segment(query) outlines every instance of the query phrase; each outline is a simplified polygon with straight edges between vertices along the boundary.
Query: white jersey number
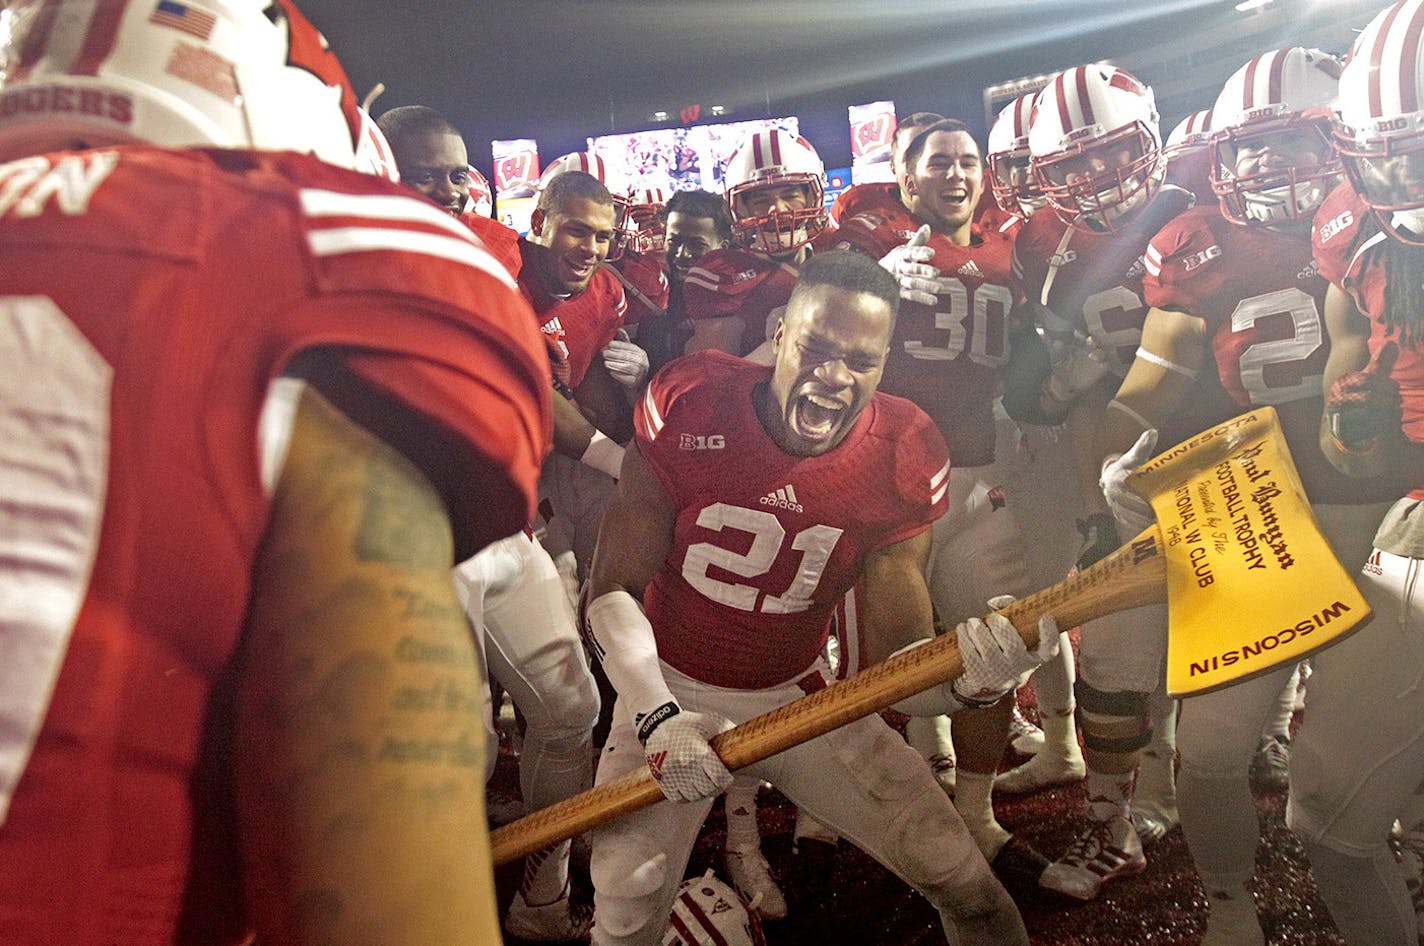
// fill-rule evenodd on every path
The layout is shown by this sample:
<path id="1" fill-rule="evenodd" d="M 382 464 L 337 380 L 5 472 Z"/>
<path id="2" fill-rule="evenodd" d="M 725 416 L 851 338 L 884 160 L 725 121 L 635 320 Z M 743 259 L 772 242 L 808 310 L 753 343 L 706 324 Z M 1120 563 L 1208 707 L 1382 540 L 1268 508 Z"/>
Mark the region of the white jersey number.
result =
<path id="1" fill-rule="evenodd" d="M 1112 370 L 1120 377 L 1125 377 L 1140 344 L 1147 308 L 1140 297 L 1126 286 L 1117 286 L 1086 297 L 1083 304 L 1083 314 L 1088 333 L 1108 355 Z"/>
<path id="2" fill-rule="evenodd" d="M 971 362 L 992 367 L 1004 364 L 1008 357 L 1008 317 L 1013 301 L 1012 293 L 1005 287 L 985 282 L 972 291 L 959 279 L 952 277 L 940 277 L 938 295 L 949 302 L 949 311 L 935 311 L 935 329 L 948 331 L 948 337 L 942 345 L 932 346 L 918 340 L 904 340 L 904 351 L 912 357 L 924 360 L 953 360 L 967 349 Z"/>
<path id="3" fill-rule="evenodd" d="M 1291 332 L 1289 336 L 1256 342 L 1244 348 L 1239 355 L 1238 364 L 1241 385 L 1253 405 L 1273 405 L 1321 395 L 1323 377 L 1322 373 L 1306 374 L 1305 362 L 1320 349 L 1323 343 L 1322 321 L 1314 298 L 1299 288 L 1291 287 L 1241 300 L 1232 313 L 1232 332 L 1244 332 L 1259 328 L 1263 332 L 1270 330 L 1260 322 L 1278 315 L 1290 320 Z"/>
<path id="4" fill-rule="evenodd" d="M 801 552 L 801 561 L 795 577 L 785 592 L 776 596 L 768 596 L 757 606 L 761 590 L 755 586 L 716 579 L 707 574 L 709 567 L 715 566 L 743 578 L 755 578 L 771 570 L 784 545 L 785 531 L 776 516 L 768 512 L 718 502 L 704 508 L 698 516 L 697 525 L 718 532 L 728 529 L 749 533 L 754 539 L 744 555 L 707 542 L 693 544 L 687 549 L 681 573 L 692 587 L 709 599 L 740 610 L 782 614 L 799 612 L 809 608 L 827 561 L 844 530 L 824 525 L 813 525 L 799 532 L 792 540 L 791 549 Z"/>
<path id="5" fill-rule="evenodd" d="M 0 517 L 0 712 L 0 824 L 3 820 L 39 733 L 88 583 L 100 532 L 107 481 L 111 368 L 52 300 L 41 296 L 0 297 L 0 403 L 0 495 L 7 505 Z"/>

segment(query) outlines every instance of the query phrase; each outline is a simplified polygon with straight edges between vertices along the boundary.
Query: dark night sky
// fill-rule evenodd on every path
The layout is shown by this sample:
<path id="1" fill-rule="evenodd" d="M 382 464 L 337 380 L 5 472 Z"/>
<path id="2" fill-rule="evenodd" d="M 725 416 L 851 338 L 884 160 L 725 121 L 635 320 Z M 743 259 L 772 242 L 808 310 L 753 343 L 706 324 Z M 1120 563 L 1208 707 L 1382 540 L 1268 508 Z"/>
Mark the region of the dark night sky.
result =
<path id="1" fill-rule="evenodd" d="M 962 118 L 984 134 L 982 89 L 988 84 L 1151 48 L 1244 21 L 1229 0 L 827 0 L 815 3 L 783 0 L 612 0 L 303 0 L 302 9 L 326 32 L 362 96 L 379 80 L 388 87 L 372 112 L 404 104 L 427 104 L 445 113 L 465 134 L 473 163 L 489 171 L 491 138 L 535 137 L 544 160 L 582 147 L 586 135 L 659 127 L 650 117 L 659 108 L 674 115 L 686 104 L 725 105 L 729 120 L 795 114 L 829 167 L 850 163 L 846 105 L 893 98 L 900 114 L 926 109 Z M 1330 0 L 1276 0 L 1276 8 L 1254 19 L 1280 33 L 1329 15 Z M 1165 124 L 1210 101 L 1169 109 L 1172 74 L 1157 75 L 1150 61 L 1132 68 L 1156 88 Z M 1379 3 L 1333 0 L 1335 7 L 1369 11 L 1348 18 L 1348 25 L 1361 26 Z M 1214 66 L 1217 85 L 1251 53 Z M 1293 42 L 1292 35 L 1270 36 L 1254 52 Z"/>

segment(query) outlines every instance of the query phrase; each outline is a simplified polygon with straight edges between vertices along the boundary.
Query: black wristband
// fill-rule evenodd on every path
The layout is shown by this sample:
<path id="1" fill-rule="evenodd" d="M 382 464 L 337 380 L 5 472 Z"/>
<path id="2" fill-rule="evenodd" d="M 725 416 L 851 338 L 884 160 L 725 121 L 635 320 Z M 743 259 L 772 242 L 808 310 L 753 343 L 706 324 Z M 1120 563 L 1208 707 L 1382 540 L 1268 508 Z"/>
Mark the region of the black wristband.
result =
<path id="1" fill-rule="evenodd" d="M 954 680 L 950 681 L 950 691 L 952 696 L 967 708 L 972 709 L 983 709 L 993 706 L 1001 701 L 1006 694 L 1002 694 L 991 699 L 974 698 L 962 694 L 956 686 L 959 677 Z"/>
<path id="2" fill-rule="evenodd" d="M 665 721 L 680 713 L 680 707 L 675 702 L 669 701 L 657 707 L 646 714 L 639 714 L 635 719 L 636 732 L 640 743 L 645 743 L 655 729 Z"/>

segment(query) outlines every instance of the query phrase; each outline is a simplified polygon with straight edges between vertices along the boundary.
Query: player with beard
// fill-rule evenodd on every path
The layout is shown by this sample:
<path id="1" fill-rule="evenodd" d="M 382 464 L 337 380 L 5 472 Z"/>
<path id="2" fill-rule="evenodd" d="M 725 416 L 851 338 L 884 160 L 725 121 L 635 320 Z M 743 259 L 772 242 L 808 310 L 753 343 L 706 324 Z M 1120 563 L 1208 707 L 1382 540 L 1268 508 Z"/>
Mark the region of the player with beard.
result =
<path id="1" fill-rule="evenodd" d="M 1311 263 L 1310 218 L 1340 178 L 1340 165 L 1329 137 L 1329 109 L 1335 100 L 1341 63 L 1324 52 L 1296 47 L 1263 54 L 1233 73 L 1216 101 L 1210 178 L 1220 201 L 1185 212 L 1152 238 L 1147 250 L 1144 297 L 1149 306 L 1140 350 L 1107 413 L 1103 445 L 1114 455 L 1127 454 L 1147 426 L 1156 429 L 1193 396 L 1194 378 L 1211 359 L 1239 411 L 1273 404 L 1316 518 L 1340 560 L 1359 563 L 1370 552 L 1372 531 L 1401 487 L 1392 479 L 1353 481 L 1333 467 L 1318 446 L 1323 374 L 1328 353 L 1321 312 L 1328 284 Z M 1205 946 L 1248 946 L 1265 942 L 1247 885 L 1253 871 L 1259 832 L 1248 773 L 1264 722 L 1277 710 L 1294 668 L 1288 665 L 1231 687 L 1193 698 L 1176 733 L 1181 762 L 1177 785 L 1181 823 L 1210 904 Z M 1132 465 L 1121 460 L 1107 464 L 1103 481 L 1116 518 L 1133 531 L 1152 522 L 1151 508 L 1118 486 Z M 1165 639 L 1136 644 L 1164 653 Z"/>
<path id="2" fill-rule="evenodd" d="M 690 269 L 683 282 L 683 308 L 694 329 L 687 351 L 713 349 L 743 356 L 753 351 L 768 338 L 788 300 L 799 268 L 811 254 L 811 243 L 829 226 L 823 199 L 826 174 L 820 158 L 808 141 L 776 128 L 755 132 L 732 153 L 723 175 L 737 246 L 708 253 Z"/>
<path id="3" fill-rule="evenodd" d="M 158 18 L 150 4 L 12 3 L 7 10 L 3 101 L 107 102 L 109 111 L 2 109 L 0 179 L 30 210 L 0 214 L 0 346 L 3 350 L 0 544 L 0 716 L 0 939 L 9 944 L 455 943 L 498 940 L 483 804 L 482 674 L 448 580 L 454 560 L 519 529 L 532 512 L 530 480 L 549 439 L 546 362 L 529 310 L 500 266 L 462 226 L 387 180 L 356 172 L 359 115 L 353 90 L 324 40 L 290 3 L 191 1 Z M 225 63 L 227 88 L 155 68 L 155 63 Z"/>
<path id="4" fill-rule="evenodd" d="M 1424 360 L 1421 347 L 1424 307 L 1419 276 L 1424 264 L 1424 175 L 1420 173 L 1420 96 L 1424 89 L 1424 2 L 1410 0 L 1382 10 L 1358 37 L 1341 77 L 1335 138 L 1348 178 L 1317 211 L 1313 233 L 1315 259 L 1331 286 L 1324 306 L 1331 351 L 1325 371 L 1326 402 L 1320 434 L 1321 446 L 1337 467 L 1353 476 L 1403 472 L 1408 490 L 1383 518 L 1356 582 L 1375 612 L 1373 623 L 1314 657 L 1306 715 L 1292 751 L 1288 823 L 1302 840 L 1323 897 L 1347 944 L 1413 945 L 1424 928 L 1424 803 L 1419 780 L 1424 767 L 1424 617 L 1415 583 L 1424 555 L 1418 510 L 1424 492 Z M 1395 820 L 1405 827 L 1398 858 L 1387 844 Z"/>
<path id="5" fill-rule="evenodd" d="M 920 130 L 904 150 L 904 197 L 893 210 L 856 215 L 834 234 L 839 245 L 868 254 L 898 275 L 902 306 L 881 389 L 908 399 L 927 412 L 945 438 L 956 463 L 949 483 L 949 513 L 935 524 L 927 581 L 938 620 L 949 625 L 981 611 L 988 597 L 1001 591 L 1021 595 L 1036 590 L 1027 569 L 1027 527 L 1007 498 L 995 460 L 996 423 L 993 404 L 1011 350 L 1010 335 L 1017 285 L 1010 272 L 1011 243 L 995 229 L 983 230 L 974 224 L 974 211 L 984 189 L 982 161 L 977 144 L 961 121 L 943 120 Z M 948 719 L 912 719 L 906 735 L 943 779 L 952 770 L 954 802 L 983 853 L 1004 874 L 1036 876 L 1047 863 L 996 823 L 991 805 L 994 776 L 1008 742 L 1011 698 L 989 710 L 961 715 L 950 736 Z"/>
<path id="6" fill-rule="evenodd" d="M 932 634 L 931 606 L 922 576 L 932 522 L 943 513 L 949 466 L 943 441 L 928 418 L 910 403 L 876 392 L 893 332 L 898 293 L 893 278 L 858 253 L 829 253 L 807 263 L 775 335 L 771 369 L 710 351 L 673 362 L 655 378 L 639 408 L 638 432 L 600 539 L 588 610 L 589 629 L 618 695 L 614 727 L 597 771 L 602 784 L 647 764 L 672 804 L 654 804 L 594 831 L 595 944 L 656 944 L 710 802 L 732 779 L 708 743 L 717 733 L 825 685 L 830 676 L 822 658 L 829 612 L 859 577 L 868 589 L 865 637 L 869 659 L 879 660 Z M 937 906 L 950 942 L 1028 943 L 1022 921 L 927 768 L 878 716 L 871 715 L 749 767 L 827 825 L 848 835 Z M 1029 653 L 1001 615 L 957 627 L 966 674 L 899 705 L 908 712 L 951 712 L 967 703 L 996 699 L 1057 646 L 1059 633 L 1050 618 L 1040 624 L 1037 652 Z"/>
<path id="7" fill-rule="evenodd" d="M 1097 445 L 1106 405 L 1136 354 L 1147 309 L 1142 300 L 1143 253 L 1152 235 L 1192 205 L 1190 193 L 1162 183 L 1165 166 L 1152 91 L 1129 74 L 1109 65 L 1078 66 L 1054 77 L 1040 94 L 1028 134 L 1034 174 L 1054 213 L 1036 213 L 1017 235 L 1014 264 L 1040 327 L 1052 344 L 1056 363 L 1012 380 L 1004 398 L 1012 416 L 1034 423 L 1067 422 L 1083 504 L 1081 567 L 1085 567 L 1119 545 L 1117 527 L 1097 483 L 1101 454 Z M 1088 828 L 1040 880 L 1044 886 L 1083 900 L 1095 897 L 1104 882 L 1145 868 L 1139 830 L 1154 840 L 1176 821 L 1171 730 L 1175 709 L 1165 697 L 1160 662 L 1150 649 L 1136 646 L 1144 626 L 1165 628 L 1166 607 L 1140 608 L 1091 622 L 1082 635 L 1075 694 L 1087 768 Z M 1163 440 L 1170 443 L 1233 412 L 1212 371 L 1203 373 L 1189 410 L 1180 411 Z"/>

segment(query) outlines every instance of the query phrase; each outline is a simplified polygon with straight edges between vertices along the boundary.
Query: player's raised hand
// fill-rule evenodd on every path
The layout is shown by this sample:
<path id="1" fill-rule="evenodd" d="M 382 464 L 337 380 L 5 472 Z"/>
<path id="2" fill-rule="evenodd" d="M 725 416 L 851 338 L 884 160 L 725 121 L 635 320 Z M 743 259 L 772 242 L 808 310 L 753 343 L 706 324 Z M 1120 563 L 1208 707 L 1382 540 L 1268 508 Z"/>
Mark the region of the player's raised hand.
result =
<path id="1" fill-rule="evenodd" d="M 710 746 L 711 738 L 733 727 L 731 722 L 718 714 L 689 712 L 668 704 L 675 708 L 671 714 L 657 714 L 659 721 L 639 733 L 650 770 L 666 798 L 676 801 L 693 801 L 713 797 L 725 791 L 732 784 L 733 776 Z"/>
<path id="2" fill-rule="evenodd" d="M 928 262 L 934 258 L 934 250 L 927 245 L 931 232 L 930 225 L 924 224 L 908 242 L 894 248 L 879 260 L 881 266 L 894 275 L 899 285 L 899 294 L 902 299 L 926 305 L 936 305 L 940 270 Z"/>
<path id="3" fill-rule="evenodd" d="M 1155 428 L 1146 430 L 1127 453 L 1110 455 L 1105 459 L 1100 476 L 1100 486 L 1114 517 L 1127 535 L 1134 536 L 1152 524 L 1156 519 L 1150 503 L 1127 486 L 1127 479 L 1154 454 L 1159 432 Z"/>
<path id="4" fill-rule="evenodd" d="M 1398 430 L 1402 422 L 1402 401 L 1398 383 L 1390 376 L 1400 351 L 1398 344 L 1392 341 L 1385 344 L 1363 369 L 1347 373 L 1332 383 L 1325 405 L 1326 418 L 1332 437 L 1344 450 L 1360 450 L 1381 435 Z"/>
<path id="5" fill-rule="evenodd" d="M 1110 369 L 1108 355 L 1092 337 L 1080 331 L 1076 331 L 1070 336 L 1052 336 L 1047 341 L 1051 371 L 1047 386 L 1048 396 L 1061 403 L 1072 403 L 1099 382 Z"/>
<path id="6" fill-rule="evenodd" d="M 601 355 L 610 375 L 618 384 L 626 389 L 636 391 L 647 377 L 650 365 L 648 354 L 638 345 L 630 340 L 626 330 L 619 329 L 615 338 L 602 350 Z"/>

